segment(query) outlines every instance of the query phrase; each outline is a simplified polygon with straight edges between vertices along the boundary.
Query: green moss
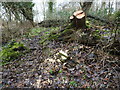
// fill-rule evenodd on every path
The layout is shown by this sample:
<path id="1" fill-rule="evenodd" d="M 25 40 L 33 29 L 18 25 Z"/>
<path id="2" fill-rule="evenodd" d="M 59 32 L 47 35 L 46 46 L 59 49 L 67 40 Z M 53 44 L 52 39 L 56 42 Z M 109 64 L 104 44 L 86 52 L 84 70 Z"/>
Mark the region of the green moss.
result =
<path id="1" fill-rule="evenodd" d="M 72 86 L 76 86 L 77 88 L 77 82 L 75 81 L 71 81 L 68 83 Z"/>
<path id="2" fill-rule="evenodd" d="M 53 74 L 53 70 L 50 70 L 49 73 L 52 74 Z"/>
<path id="3" fill-rule="evenodd" d="M 101 30 L 95 30 L 92 34 L 92 35 L 94 38 L 95 39 L 100 39 L 101 38 L 100 31 Z"/>
<path id="4" fill-rule="evenodd" d="M 62 38 L 62 40 L 69 38 L 68 36 L 72 34 L 74 31 L 73 29 L 66 29 L 62 31 L 61 31 L 59 27 L 54 27 L 56 28 L 52 27 L 48 29 L 50 29 L 48 32 L 48 30 L 45 32 L 43 34 L 40 38 L 41 38 L 40 42 L 39 40 L 40 44 L 45 45 L 50 41 L 52 40 L 56 40 L 57 41 Z"/>
<path id="5" fill-rule="evenodd" d="M 90 21 L 86 20 L 86 24 L 90 24 Z"/>
<path id="6" fill-rule="evenodd" d="M 115 21 L 119 22 L 120 20 L 120 11 L 117 11 L 112 15 Z"/>
<path id="7" fill-rule="evenodd" d="M 13 41 L 11 41 L 11 42 L 6 45 L 7 46 L 2 47 L 2 51 L 0 51 L 0 58 L 2 61 L 2 63 L 6 63 L 12 60 L 16 59 L 21 55 L 22 55 L 24 50 L 28 50 L 27 49 L 24 45 L 24 44 L 19 42 Z"/>
<path id="8" fill-rule="evenodd" d="M 38 42 L 41 44 L 46 45 L 48 43 L 46 42 L 48 39 L 48 34 L 44 34 L 44 35 L 40 37 L 42 39 Z"/>
<path id="9" fill-rule="evenodd" d="M 64 71 L 60 70 L 59 69 L 59 73 L 62 73 Z"/>
<path id="10" fill-rule="evenodd" d="M 28 36 L 31 36 L 29 37 L 39 35 L 41 32 L 46 31 L 46 28 L 42 27 L 38 27 L 40 28 L 32 28 L 30 31 Z"/>
<path id="11" fill-rule="evenodd" d="M 59 36 L 59 34 L 57 34 L 49 36 L 48 40 L 56 40 Z"/>
<path id="12" fill-rule="evenodd" d="M 52 28 L 48 28 L 52 30 L 47 31 L 44 33 L 43 34 L 40 38 L 41 38 L 40 43 L 41 44 L 46 45 L 47 43 L 47 41 L 54 40 L 56 40 L 58 37 L 58 33 L 57 33 L 59 29 L 57 26 L 56 28 L 50 27 Z"/>
<path id="13" fill-rule="evenodd" d="M 66 28 L 69 29 L 73 28 L 73 24 L 71 23 L 69 23 Z"/>
<path id="14" fill-rule="evenodd" d="M 120 21 L 120 11 L 116 12 L 116 15 L 115 16 L 117 21 Z"/>
<path id="15" fill-rule="evenodd" d="M 85 88 L 85 90 L 91 90 L 93 89 L 89 86 L 90 87 Z"/>

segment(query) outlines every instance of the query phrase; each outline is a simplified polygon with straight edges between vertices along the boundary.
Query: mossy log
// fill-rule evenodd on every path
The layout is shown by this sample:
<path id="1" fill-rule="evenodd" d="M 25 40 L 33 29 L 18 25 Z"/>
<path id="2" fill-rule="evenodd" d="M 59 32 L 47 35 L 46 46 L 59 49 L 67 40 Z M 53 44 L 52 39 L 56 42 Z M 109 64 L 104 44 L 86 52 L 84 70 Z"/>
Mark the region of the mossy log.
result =
<path id="1" fill-rule="evenodd" d="M 52 40 L 53 39 L 57 41 L 65 41 L 69 39 L 71 37 L 69 37 L 72 33 L 73 35 L 74 30 L 72 29 L 66 29 L 61 31 L 60 29 L 60 31 L 55 33 L 55 32 L 50 34 L 49 36 L 49 40 Z"/>

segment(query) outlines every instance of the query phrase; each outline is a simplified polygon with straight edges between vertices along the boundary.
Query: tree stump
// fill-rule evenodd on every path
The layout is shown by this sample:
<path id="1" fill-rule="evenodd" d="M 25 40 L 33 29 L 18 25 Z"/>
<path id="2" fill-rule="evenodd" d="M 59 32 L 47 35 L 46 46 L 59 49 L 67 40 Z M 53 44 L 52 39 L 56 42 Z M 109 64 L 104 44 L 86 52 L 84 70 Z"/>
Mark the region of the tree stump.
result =
<path id="1" fill-rule="evenodd" d="M 86 22 L 85 24 L 86 20 L 85 13 L 81 10 L 74 12 L 72 16 L 70 16 L 71 25 L 74 29 L 75 26 L 76 29 L 83 28 L 81 29 L 86 28 Z"/>

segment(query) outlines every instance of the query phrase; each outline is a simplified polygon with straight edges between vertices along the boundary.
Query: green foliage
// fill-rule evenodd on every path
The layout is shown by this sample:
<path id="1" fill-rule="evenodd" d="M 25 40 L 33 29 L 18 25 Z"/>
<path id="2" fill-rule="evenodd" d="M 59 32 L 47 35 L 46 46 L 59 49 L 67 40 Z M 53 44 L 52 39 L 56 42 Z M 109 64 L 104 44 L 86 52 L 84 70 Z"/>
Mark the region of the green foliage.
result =
<path id="1" fill-rule="evenodd" d="M 12 42 L 11 42 L 7 45 L 3 47 L 2 46 L 2 51 L 0 51 L 0 58 L 2 61 L 2 63 L 5 63 L 18 58 L 18 56 L 22 55 L 22 51 L 27 49 L 24 45 L 23 43 L 17 42 L 13 40 Z"/>
<path id="2" fill-rule="evenodd" d="M 120 23 L 120 11 L 116 11 L 118 12 L 115 12 L 115 20 L 119 21 Z"/>
<path id="3" fill-rule="evenodd" d="M 49 36 L 48 40 L 56 40 L 58 38 L 59 34 L 54 34 L 50 36 Z"/>
<path id="4" fill-rule="evenodd" d="M 98 16 L 102 18 L 103 18 L 108 16 L 108 13 L 107 15 L 108 8 L 103 8 L 105 9 L 101 9 L 94 11 L 92 9 L 89 11 L 89 15 L 90 14 L 94 16 Z"/>
<path id="5" fill-rule="evenodd" d="M 75 81 L 71 81 L 68 83 L 72 86 L 77 86 L 77 82 Z"/>
<path id="6" fill-rule="evenodd" d="M 48 31 L 46 27 L 45 31 L 47 32 L 43 33 L 43 36 L 41 36 L 40 44 L 46 45 L 48 43 L 46 42 L 54 39 L 57 39 L 58 37 L 57 31 L 59 30 L 59 27 L 52 27 L 48 29 L 52 29 Z"/>
<path id="7" fill-rule="evenodd" d="M 59 73 L 62 73 L 62 70 L 59 70 Z"/>
<path id="8" fill-rule="evenodd" d="M 63 78 L 65 81 L 67 77 L 65 76 Z"/>
<path id="9" fill-rule="evenodd" d="M 53 5 L 54 3 L 50 1 L 51 2 L 48 2 L 49 7 L 48 8 L 50 13 L 54 12 L 53 11 Z"/>
<path id="10" fill-rule="evenodd" d="M 41 27 L 39 28 L 35 28 L 31 29 L 28 36 L 29 36 L 29 37 L 38 35 L 42 32 L 46 30 L 46 28 Z"/>
<path id="11" fill-rule="evenodd" d="M 86 20 L 86 24 L 90 24 L 90 21 Z"/>
<path id="12" fill-rule="evenodd" d="M 44 32 L 47 34 L 49 34 L 49 32 Z"/>
<path id="13" fill-rule="evenodd" d="M 87 88 L 84 89 L 86 90 L 92 90 L 92 88 L 91 87 L 87 87 Z"/>
<path id="14" fill-rule="evenodd" d="M 86 20 L 86 24 L 87 28 L 91 28 L 92 27 L 90 23 L 90 21 Z"/>
<path id="15" fill-rule="evenodd" d="M 53 70 L 50 70 L 49 73 L 52 74 L 53 74 Z"/>
<path id="16" fill-rule="evenodd" d="M 120 11 L 115 11 L 114 13 L 109 15 L 110 16 L 106 18 L 110 19 L 108 20 L 116 23 L 120 23 Z"/>
<path id="17" fill-rule="evenodd" d="M 95 30 L 92 34 L 95 39 L 100 39 L 101 35 L 100 34 L 100 30 Z"/>
<path id="18" fill-rule="evenodd" d="M 85 75 L 83 75 L 83 79 L 86 79 L 88 77 Z"/>

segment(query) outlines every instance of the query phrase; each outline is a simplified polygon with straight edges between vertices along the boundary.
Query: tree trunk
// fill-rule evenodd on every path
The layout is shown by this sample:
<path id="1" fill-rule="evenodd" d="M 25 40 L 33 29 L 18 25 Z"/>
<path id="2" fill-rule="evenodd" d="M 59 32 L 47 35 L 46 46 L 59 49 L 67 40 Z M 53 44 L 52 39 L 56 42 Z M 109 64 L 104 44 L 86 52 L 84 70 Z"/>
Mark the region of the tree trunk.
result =
<path id="1" fill-rule="evenodd" d="M 92 2 L 88 2 L 86 1 L 82 3 L 80 1 L 80 4 L 82 8 L 83 9 L 75 12 L 74 12 L 73 16 L 70 17 L 71 23 L 72 23 L 72 27 L 76 27 L 76 29 L 83 28 L 83 29 L 86 28 L 86 17 L 89 10 L 93 2 L 94 1 L 92 0 Z"/>
<path id="2" fill-rule="evenodd" d="M 85 13 L 81 10 L 79 11 L 77 11 L 72 14 L 74 15 L 70 17 L 71 23 L 71 25 L 72 27 L 77 29 L 82 28 L 86 28 L 86 25 L 85 20 L 86 22 L 85 17 Z"/>

